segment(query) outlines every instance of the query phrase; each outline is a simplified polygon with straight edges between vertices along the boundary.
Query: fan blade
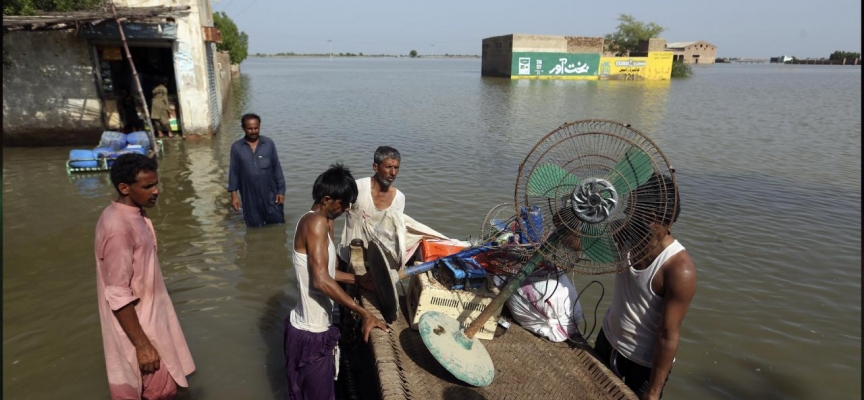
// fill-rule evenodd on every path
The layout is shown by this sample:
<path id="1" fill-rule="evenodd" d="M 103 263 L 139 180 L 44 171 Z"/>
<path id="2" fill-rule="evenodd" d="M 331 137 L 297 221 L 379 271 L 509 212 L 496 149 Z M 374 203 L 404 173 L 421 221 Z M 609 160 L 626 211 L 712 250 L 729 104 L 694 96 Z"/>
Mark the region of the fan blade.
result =
<path id="1" fill-rule="evenodd" d="M 610 172 L 608 180 L 611 182 L 619 196 L 623 196 L 630 191 L 647 182 L 653 174 L 654 170 L 651 158 L 636 145 L 627 150 L 623 158 L 615 165 L 614 172 Z"/>
<path id="2" fill-rule="evenodd" d="M 532 196 L 553 197 L 558 187 L 566 185 L 574 187 L 579 185 L 579 179 L 560 166 L 552 164 L 542 164 L 533 170 L 529 178 L 527 185 L 527 194 Z"/>
<path id="3" fill-rule="evenodd" d="M 590 228 L 590 225 L 584 224 L 581 228 L 583 235 L 581 239 L 582 251 L 589 260 L 599 263 L 603 263 L 608 264 L 620 262 L 620 255 L 617 247 L 612 237 L 608 235 L 598 236 L 588 236 Z"/>

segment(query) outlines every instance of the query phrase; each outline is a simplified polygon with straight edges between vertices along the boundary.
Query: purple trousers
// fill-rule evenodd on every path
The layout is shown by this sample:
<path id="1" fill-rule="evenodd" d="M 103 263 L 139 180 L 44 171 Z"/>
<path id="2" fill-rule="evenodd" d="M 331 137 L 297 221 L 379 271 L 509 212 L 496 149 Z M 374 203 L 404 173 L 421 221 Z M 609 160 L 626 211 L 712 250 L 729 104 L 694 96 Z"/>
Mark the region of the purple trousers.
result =
<path id="1" fill-rule="evenodd" d="M 335 326 L 331 326 L 327 331 L 319 333 L 310 332 L 297 329 L 291 324 L 290 315 L 285 318 L 284 350 L 286 362 L 287 380 L 288 387 L 287 394 L 287 400 L 335 400 L 335 363 L 334 350 L 341 336 L 340 332 Z"/>

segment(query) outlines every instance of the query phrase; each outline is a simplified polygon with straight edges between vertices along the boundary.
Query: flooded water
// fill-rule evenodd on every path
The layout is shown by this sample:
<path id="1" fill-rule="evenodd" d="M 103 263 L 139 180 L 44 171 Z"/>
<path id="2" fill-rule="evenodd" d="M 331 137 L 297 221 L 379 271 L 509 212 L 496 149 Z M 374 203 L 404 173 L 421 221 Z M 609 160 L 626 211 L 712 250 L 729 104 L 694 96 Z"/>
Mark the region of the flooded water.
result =
<path id="1" fill-rule="evenodd" d="M 297 300 L 289 250 L 297 218 L 311 206 L 311 183 L 333 161 L 343 161 L 360 177 L 370 175 L 373 149 L 384 144 L 399 148 L 404 159 L 396 184 L 407 196 L 406 214 L 456 239 L 477 236 L 484 214 L 496 204 L 512 202 L 518 165 L 538 139 L 564 122 L 594 117 L 630 123 L 653 138 L 677 169 L 683 209 L 674 234 L 690 250 L 699 272 L 699 289 L 684 323 L 678 355 L 665 392 L 665 399 L 861 399 L 861 67 L 719 65 L 695 68 L 694 78 L 670 82 L 516 81 L 480 78 L 480 60 L 352 59 L 250 59 L 245 62 L 221 131 L 213 140 L 168 141 L 160 166 L 162 196 L 150 213 L 157 232 L 162 269 L 197 366 L 185 397 L 197 399 L 283 399 L 282 320 Z M 3 396 L 10 399 L 108 398 L 96 301 L 93 238 L 97 217 L 115 194 L 106 174 L 67 176 L 63 167 L 70 147 L 8 148 L 3 150 Z M 226 191 L 229 146 L 242 135 L 237 118 L 247 110 L 262 115 L 262 133 L 276 140 L 287 182 L 286 225 L 246 230 L 240 214 L 231 211 Z M 607 291 L 599 306 L 598 319 L 609 305 L 612 277 L 574 276 L 577 290 L 597 278 Z M 594 284 L 582 296 L 583 310 L 593 311 L 601 292 Z"/>

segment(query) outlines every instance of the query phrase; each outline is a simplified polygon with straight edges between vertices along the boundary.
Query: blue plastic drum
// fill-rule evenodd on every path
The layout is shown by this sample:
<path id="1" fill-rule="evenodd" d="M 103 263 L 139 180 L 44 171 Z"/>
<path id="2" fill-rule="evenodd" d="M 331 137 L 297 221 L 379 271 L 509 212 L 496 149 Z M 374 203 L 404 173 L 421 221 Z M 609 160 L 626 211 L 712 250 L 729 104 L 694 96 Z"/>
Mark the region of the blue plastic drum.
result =
<path id="1" fill-rule="evenodd" d="M 93 151 L 89 150 L 71 150 L 69 157 L 70 162 L 70 166 L 76 168 L 94 168 L 100 166 L 96 156 Z"/>
<path id="2" fill-rule="evenodd" d="M 146 150 L 150 150 L 151 146 L 149 135 L 146 131 L 139 131 L 127 134 L 126 138 L 128 145 L 138 145 L 142 146 Z"/>

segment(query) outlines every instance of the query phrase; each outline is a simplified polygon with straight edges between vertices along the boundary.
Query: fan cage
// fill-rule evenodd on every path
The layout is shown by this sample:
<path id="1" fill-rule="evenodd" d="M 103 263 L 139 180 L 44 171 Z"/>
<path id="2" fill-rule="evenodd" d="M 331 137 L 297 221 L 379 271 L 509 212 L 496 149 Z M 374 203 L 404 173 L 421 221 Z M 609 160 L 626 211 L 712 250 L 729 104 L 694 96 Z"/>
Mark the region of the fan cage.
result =
<path id="1" fill-rule="evenodd" d="M 666 157 L 651 139 L 628 125 L 606 120 L 586 120 L 565 124 L 549 133 L 534 146 L 520 166 L 516 184 L 514 215 L 519 215 L 523 207 L 527 209 L 538 206 L 542 215 L 542 223 L 537 224 L 531 219 L 517 219 L 523 231 L 530 230 L 542 232 L 542 236 L 537 238 L 538 249 L 547 261 L 554 263 L 560 269 L 585 274 L 601 274 L 617 272 L 644 259 L 652 236 L 647 233 L 647 222 L 653 216 L 674 216 L 678 201 L 667 201 L 676 185 L 674 171 Z M 605 197 L 601 192 L 595 199 L 600 203 L 609 202 L 608 216 L 598 222 L 588 222 L 573 209 L 573 192 L 591 178 L 598 178 L 618 188 L 617 203 L 611 202 L 611 194 Z M 536 185 L 532 185 L 532 174 L 536 174 L 535 181 L 545 177 L 546 187 L 552 189 L 538 194 Z M 621 167 L 632 167 L 635 177 L 621 172 L 629 169 Z M 558 232 L 557 239 L 549 241 L 552 232 Z M 641 183 L 649 172 L 652 179 Z M 626 162 L 637 162 L 642 164 L 630 166 Z M 657 179 L 664 175 L 669 179 Z"/>

